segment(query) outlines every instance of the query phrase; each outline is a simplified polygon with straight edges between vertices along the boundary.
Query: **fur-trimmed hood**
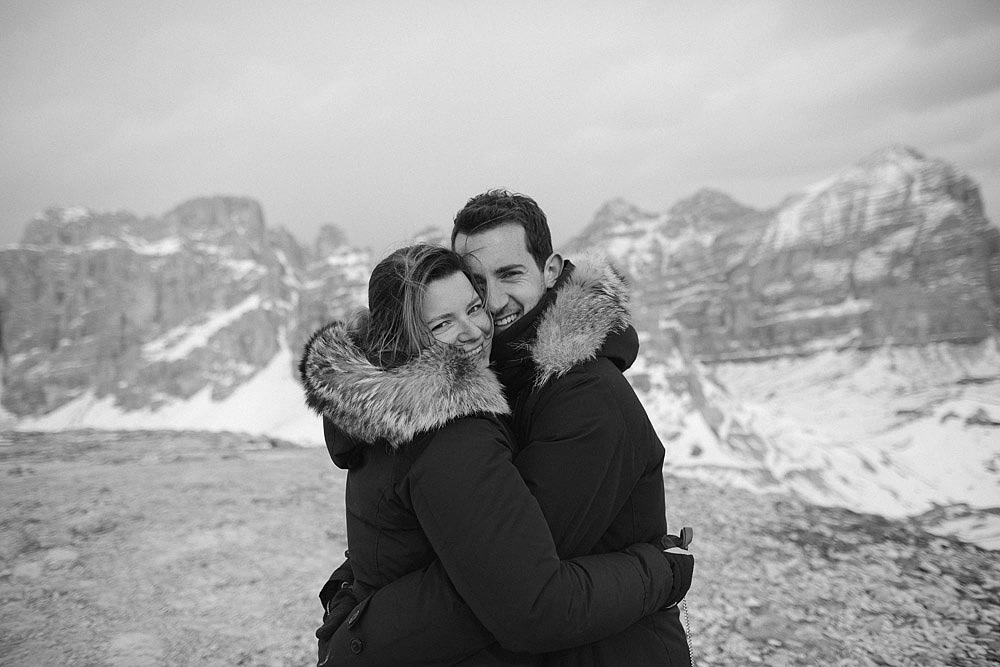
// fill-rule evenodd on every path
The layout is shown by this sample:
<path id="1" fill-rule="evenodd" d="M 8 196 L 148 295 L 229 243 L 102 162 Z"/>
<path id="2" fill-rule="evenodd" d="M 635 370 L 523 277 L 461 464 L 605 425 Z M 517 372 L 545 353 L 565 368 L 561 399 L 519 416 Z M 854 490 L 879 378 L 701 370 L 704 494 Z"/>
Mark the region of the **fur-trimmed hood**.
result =
<path id="1" fill-rule="evenodd" d="M 455 418 L 478 413 L 509 414 L 509 409 L 499 382 L 491 370 L 479 367 L 451 346 L 436 345 L 427 349 L 418 357 L 400 366 L 386 370 L 371 363 L 355 341 L 362 338 L 357 331 L 350 331 L 343 323 L 334 322 L 318 330 L 307 343 L 299 367 L 308 407 L 325 417 L 352 438 L 367 443 L 383 441 L 395 448 L 413 439 L 418 433 L 441 427 Z"/>
<path id="2" fill-rule="evenodd" d="M 570 371 L 575 366 L 598 357 L 610 335 L 623 332 L 630 327 L 629 300 L 629 285 L 624 277 L 600 255 L 585 255 L 575 261 L 567 278 L 555 286 L 555 302 L 540 315 L 535 340 L 527 345 L 536 367 L 534 385 L 539 386 Z M 634 360 L 634 350 L 628 363 Z"/>

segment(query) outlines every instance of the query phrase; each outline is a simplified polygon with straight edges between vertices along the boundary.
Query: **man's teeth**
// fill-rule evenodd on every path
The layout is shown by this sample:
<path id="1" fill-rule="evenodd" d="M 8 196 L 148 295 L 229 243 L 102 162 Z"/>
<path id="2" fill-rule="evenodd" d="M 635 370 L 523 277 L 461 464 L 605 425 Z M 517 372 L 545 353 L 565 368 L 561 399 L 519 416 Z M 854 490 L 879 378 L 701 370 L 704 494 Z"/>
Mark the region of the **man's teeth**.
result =
<path id="1" fill-rule="evenodd" d="M 496 320 L 495 325 L 498 326 L 506 326 L 513 322 L 516 318 L 516 313 L 513 313 Z"/>

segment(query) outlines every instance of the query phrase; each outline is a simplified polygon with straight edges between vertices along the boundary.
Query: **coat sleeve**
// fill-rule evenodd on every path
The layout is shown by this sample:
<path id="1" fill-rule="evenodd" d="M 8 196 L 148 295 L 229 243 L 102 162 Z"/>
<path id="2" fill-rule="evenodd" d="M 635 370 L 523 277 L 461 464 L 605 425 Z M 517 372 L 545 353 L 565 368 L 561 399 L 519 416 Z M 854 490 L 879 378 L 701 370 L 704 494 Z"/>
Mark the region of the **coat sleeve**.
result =
<path id="1" fill-rule="evenodd" d="M 541 390 L 529 405 L 523 418 L 528 421 L 524 441 L 515 461 L 522 477 L 541 506 L 560 554 L 564 558 L 593 552 L 629 499 L 638 480 L 653 473 L 660 474 L 663 450 L 653 453 L 643 443 L 627 442 L 647 427 L 644 415 L 642 424 L 628 423 L 638 419 L 641 408 L 628 381 L 605 360 L 596 360 L 583 372 L 573 372 L 556 380 Z M 665 526 L 661 494 L 660 503 L 632 510 L 658 514 L 658 519 L 640 522 L 645 526 Z M 658 535 L 631 535 L 618 544 L 627 544 L 636 539 L 655 539 Z M 658 442 L 653 434 L 646 438 Z"/>
<path id="2" fill-rule="evenodd" d="M 620 631 L 663 605 L 671 583 L 670 568 L 657 548 L 649 544 L 635 544 L 625 552 L 582 557 L 570 562 L 560 561 L 543 514 L 513 464 L 503 432 L 486 419 L 464 419 L 444 430 L 419 458 L 412 471 L 409 491 L 415 513 L 456 590 L 479 620 L 504 648 L 536 654 L 591 642 Z"/>

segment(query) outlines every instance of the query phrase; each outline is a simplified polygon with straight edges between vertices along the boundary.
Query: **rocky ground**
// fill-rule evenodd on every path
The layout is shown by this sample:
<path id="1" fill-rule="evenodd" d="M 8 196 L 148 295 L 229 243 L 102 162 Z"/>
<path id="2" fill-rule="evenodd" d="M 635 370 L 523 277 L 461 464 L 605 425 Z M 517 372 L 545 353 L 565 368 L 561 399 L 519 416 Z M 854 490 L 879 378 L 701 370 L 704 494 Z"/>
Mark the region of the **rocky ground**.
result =
<path id="1" fill-rule="evenodd" d="M 344 551 L 343 476 L 330 464 L 325 451 L 236 434 L 79 432 L 55 434 L 0 433 L 0 664 L 15 667 L 57 664 L 127 666 L 312 665 L 313 633 L 321 612 L 314 594 Z M 809 506 L 786 496 L 766 496 L 670 478 L 667 491 L 672 526 L 695 526 L 696 582 L 688 598 L 689 622 L 697 665 L 987 665 L 1000 663 L 1000 564 L 995 553 L 924 532 L 916 524 Z"/>

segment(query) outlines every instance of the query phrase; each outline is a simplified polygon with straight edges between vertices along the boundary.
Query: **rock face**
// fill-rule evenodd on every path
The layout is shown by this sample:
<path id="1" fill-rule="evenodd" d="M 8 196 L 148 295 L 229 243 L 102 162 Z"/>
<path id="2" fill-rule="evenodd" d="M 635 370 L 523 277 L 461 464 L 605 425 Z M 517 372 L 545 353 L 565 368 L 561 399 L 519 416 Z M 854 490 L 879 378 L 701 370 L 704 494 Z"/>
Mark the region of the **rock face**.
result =
<path id="1" fill-rule="evenodd" d="M 875 153 L 854 166 L 787 199 L 775 210 L 759 211 L 742 205 L 722 193 L 704 189 L 662 214 L 645 212 L 619 199 L 604 206 L 584 233 L 570 244 L 571 251 L 597 247 L 614 256 L 636 282 L 640 323 L 652 331 L 679 328 L 696 356 L 709 361 L 804 353 L 832 347 L 865 347 L 945 341 L 975 342 L 994 334 L 1000 325 L 1000 231 L 985 218 L 977 185 L 957 168 L 904 147 L 890 147 Z"/>
<path id="2" fill-rule="evenodd" d="M 285 230 L 267 230 L 259 203 L 245 198 L 213 197 L 187 201 L 160 218 L 140 219 L 128 213 L 97 214 L 81 209 L 52 209 L 28 223 L 21 247 L 0 249 L 0 338 L 3 360 L 3 407 L 15 415 L 46 413 L 91 389 L 98 398 L 110 395 L 125 409 L 154 408 L 169 398 L 186 398 L 207 389 L 213 398 L 223 398 L 268 363 L 283 345 L 297 351 L 315 326 L 360 304 L 369 262 L 367 254 L 329 243 L 336 233 L 327 229 L 321 237 L 320 254 L 303 250 Z"/>
<path id="3" fill-rule="evenodd" d="M 634 381 L 658 392 L 665 385 L 714 430 L 720 419 L 692 356 L 713 361 L 806 352 L 832 347 L 981 340 L 996 331 L 1000 314 L 1000 232 L 985 219 L 976 185 L 954 167 L 896 146 L 877 153 L 828 180 L 791 196 L 775 210 L 756 211 L 717 191 L 704 190 L 661 213 L 648 213 L 622 200 L 609 201 L 568 250 L 569 255 L 591 246 L 611 255 L 635 282 L 634 312 L 650 369 L 634 373 Z M 224 399 L 286 349 L 295 357 L 314 328 L 363 304 L 372 256 L 349 246 L 343 233 L 333 226 L 323 228 L 313 248 L 303 248 L 284 230 L 267 228 L 260 205 L 246 198 L 210 197 L 187 201 L 159 218 L 139 218 L 126 212 L 95 213 L 79 208 L 52 209 L 28 223 L 21 245 L 0 249 L 0 416 L 43 415 L 92 390 L 95 399 L 111 396 L 122 409 L 153 408 L 206 391 L 212 399 Z M 428 229 L 414 239 L 448 242 L 445 230 Z"/>

